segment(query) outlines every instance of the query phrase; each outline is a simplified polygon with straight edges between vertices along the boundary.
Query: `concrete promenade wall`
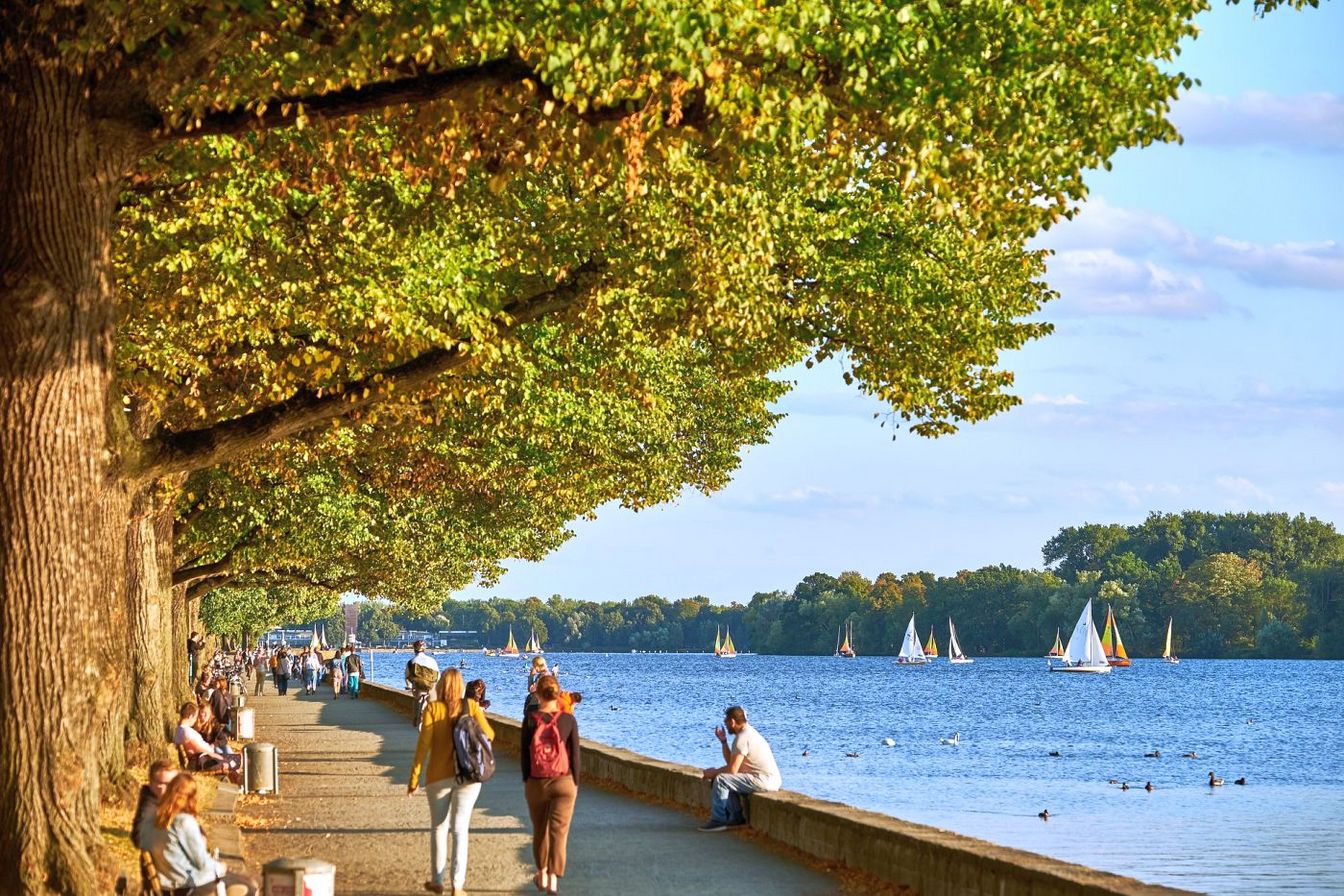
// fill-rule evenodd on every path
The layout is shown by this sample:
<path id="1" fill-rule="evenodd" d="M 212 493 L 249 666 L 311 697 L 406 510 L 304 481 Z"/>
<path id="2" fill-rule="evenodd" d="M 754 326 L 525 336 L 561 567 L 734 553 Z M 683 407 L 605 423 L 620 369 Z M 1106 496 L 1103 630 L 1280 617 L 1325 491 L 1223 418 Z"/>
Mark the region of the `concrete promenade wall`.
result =
<path id="1" fill-rule="evenodd" d="M 1190 892 L 1156 885 L 1012 848 L 785 790 L 751 795 L 747 809 L 750 827 L 772 839 L 823 861 L 838 863 L 927 896 L 1174 896 Z M 583 738 L 582 778 L 645 796 L 708 813 L 708 789 L 698 769 L 654 759 Z M 495 750 L 516 756 L 520 748 L 520 722 L 490 713 L 496 733 Z M 366 683 L 365 693 L 410 715 L 414 701 L 408 692 Z"/>

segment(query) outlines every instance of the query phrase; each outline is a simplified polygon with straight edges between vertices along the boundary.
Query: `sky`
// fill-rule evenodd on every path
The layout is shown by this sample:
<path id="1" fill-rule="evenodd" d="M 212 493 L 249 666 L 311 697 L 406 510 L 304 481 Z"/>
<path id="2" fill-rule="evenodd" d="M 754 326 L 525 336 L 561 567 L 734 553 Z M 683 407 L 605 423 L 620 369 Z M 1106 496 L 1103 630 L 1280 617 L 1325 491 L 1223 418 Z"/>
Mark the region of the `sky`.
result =
<path id="1" fill-rule="evenodd" d="M 1003 358 L 1023 405 L 949 437 L 927 440 L 879 427 L 877 404 L 844 385 L 834 364 L 786 373 L 798 386 L 776 408 L 786 414 L 769 443 L 749 450 L 731 485 L 710 497 L 691 491 L 674 504 L 635 513 L 611 505 L 572 526 L 574 537 L 542 562 L 515 562 L 496 587 L 467 589 L 461 597 L 624 599 L 653 593 L 672 599 L 704 594 L 716 603 L 747 602 L 756 591 L 788 590 L 809 573 L 929 571 L 939 575 L 1001 563 L 1040 569 L 1042 545 L 1061 528 L 1086 522 L 1136 524 L 1152 512 L 1285 512 L 1318 517 L 1344 530 L 1344 3 L 1326 1 L 1320 9 L 1252 17 L 1250 3 L 1213 9 L 1198 20 L 1202 35 L 1185 46 L 1177 67 L 1201 81 L 1172 110 L 1185 143 L 1124 151 L 1088 179 L 1090 195 L 1078 217 L 1039 236 L 1036 245 L 1054 250 L 1047 280 L 1062 295 L 1040 315 L 1056 325 L 1055 333 Z"/>

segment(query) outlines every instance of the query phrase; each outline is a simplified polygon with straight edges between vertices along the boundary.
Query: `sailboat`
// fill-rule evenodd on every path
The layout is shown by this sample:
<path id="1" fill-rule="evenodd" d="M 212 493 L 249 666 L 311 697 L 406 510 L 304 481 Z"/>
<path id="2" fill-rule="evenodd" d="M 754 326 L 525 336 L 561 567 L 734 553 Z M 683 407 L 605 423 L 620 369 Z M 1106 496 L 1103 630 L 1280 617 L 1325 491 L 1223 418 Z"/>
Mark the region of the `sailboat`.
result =
<path id="1" fill-rule="evenodd" d="M 734 658 L 738 655 L 733 643 L 730 629 L 725 627 L 725 637 L 716 654 L 721 658 Z"/>
<path id="2" fill-rule="evenodd" d="M 526 653 L 536 654 L 540 654 L 544 652 L 536 635 L 535 628 L 533 628 L 528 642 L 524 649 Z"/>
<path id="3" fill-rule="evenodd" d="M 925 656 L 931 659 L 939 656 L 938 648 L 936 642 L 933 628 L 931 627 L 929 636 L 926 643 L 924 644 L 923 649 Z"/>
<path id="4" fill-rule="evenodd" d="M 1057 627 L 1056 637 L 1053 645 L 1045 656 L 1047 659 L 1054 658 L 1059 658 L 1063 656 L 1064 651 L 1060 636 L 1060 632 Z"/>
<path id="5" fill-rule="evenodd" d="M 510 625 L 509 630 L 507 643 L 504 647 L 500 649 L 498 655 L 503 656 L 519 656 L 519 650 L 515 641 L 511 626 Z"/>
<path id="6" fill-rule="evenodd" d="M 928 660 L 920 644 L 915 626 L 915 619 L 913 613 L 907 627 L 900 652 L 895 661 L 897 665 L 921 665 L 926 664 Z"/>
<path id="7" fill-rule="evenodd" d="M 716 625 L 716 636 L 713 651 L 713 655 L 717 657 L 721 655 L 722 651 L 722 636 L 721 627 Z"/>
<path id="8" fill-rule="evenodd" d="M 1063 664 L 1049 666 L 1051 671 L 1108 674 L 1111 669 L 1096 629 L 1092 614 L 1092 602 L 1090 598 L 1077 622 L 1067 646 L 1062 656 Z"/>
<path id="9" fill-rule="evenodd" d="M 834 656 L 846 658 L 856 658 L 856 653 L 852 645 L 853 640 L 852 633 L 852 619 L 842 627 L 844 632 L 843 642 L 841 642 L 841 633 L 838 629 L 837 636 L 837 647 Z"/>
<path id="10" fill-rule="evenodd" d="M 958 640 L 956 630 L 952 621 L 949 616 L 949 662 L 953 664 L 969 664 L 975 661 L 964 654 Z"/>
<path id="11" fill-rule="evenodd" d="M 1172 620 L 1169 616 L 1169 623 L 1166 635 L 1165 645 L 1162 658 L 1166 662 L 1172 664 L 1178 664 L 1180 661 L 1179 657 L 1172 654 Z"/>
<path id="12" fill-rule="evenodd" d="M 1131 663 L 1122 641 L 1111 607 L 1108 605 L 1106 621 L 1104 631 L 1101 637 L 1101 643 L 1106 656 L 1111 666 L 1122 667 L 1129 667 Z"/>
<path id="13" fill-rule="evenodd" d="M 318 635 L 316 626 L 314 626 L 309 644 L 309 648 L 313 650 L 320 650 L 322 645 Z"/>

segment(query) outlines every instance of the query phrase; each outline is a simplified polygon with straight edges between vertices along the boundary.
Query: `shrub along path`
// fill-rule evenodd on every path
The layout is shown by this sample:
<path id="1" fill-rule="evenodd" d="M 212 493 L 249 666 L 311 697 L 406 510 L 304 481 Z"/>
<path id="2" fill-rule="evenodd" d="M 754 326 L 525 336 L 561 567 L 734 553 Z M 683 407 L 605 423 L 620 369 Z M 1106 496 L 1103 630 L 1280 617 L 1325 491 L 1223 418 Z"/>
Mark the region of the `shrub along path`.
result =
<path id="1" fill-rule="evenodd" d="M 257 739 L 275 744 L 280 754 L 280 794 L 273 796 L 246 795 L 238 806 L 248 864 L 259 877 L 262 864 L 280 856 L 323 859 L 336 865 L 338 894 L 418 894 L 429 877 L 428 808 L 424 792 L 405 796 L 416 732 L 405 716 L 374 700 L 332 699 L 329 689 L 314 696 L 276 696 L 268 683 L 269 695 L 248 700 L 257 712 Z M 740 832 L 701 834 L 692 815 L 582 785 L 570 835 L 567 873 L 560 886 L 561 894 L 693 894 L 746 889 L 783 896 L 841 893 L 841 881 L 764 847 Z M 498 772 L 483 788 L 472 821 L 467 892 L 474 895 L 533 892 L 530 826 L 517 761 L 500 756 Z"/>

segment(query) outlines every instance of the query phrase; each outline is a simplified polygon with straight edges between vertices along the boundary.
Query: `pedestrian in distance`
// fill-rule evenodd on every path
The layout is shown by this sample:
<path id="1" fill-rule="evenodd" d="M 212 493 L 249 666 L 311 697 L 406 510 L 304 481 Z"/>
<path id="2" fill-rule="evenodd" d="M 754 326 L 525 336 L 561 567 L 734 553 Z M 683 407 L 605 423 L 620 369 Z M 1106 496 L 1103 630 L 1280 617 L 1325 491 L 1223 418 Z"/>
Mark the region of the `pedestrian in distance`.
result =
<path id="1" fill-rule="evenodd" d="M 282 647 L 277 654 L 275 670 L 275 682 L 277 693 L 282 696 L 287 694 L 289 679 L 293 670 L 293 662 L 287 650 Z"/>
<path id="2" fill-rule="evenodd" d="M 327 664 L 329 670 L 333 700 L 343 692 L 345 679 L 344 660 L 342 650 L 337 649 Z"/>
<path id="3" fill-rule="evenodd" d="M 713 730 L 720 743 L 725 765 L 703 770 L 702 777 L 711 783 L 711 816 L 709 821 L 699 827 L 699 831 L 716 832 L 747 823 L 741 805 L 741 795 L 761 791 L 778 791 L 782 785 L 782 779 L 768 742 L 748 723 L 745 711 L 739 706 L 730 706 L 725 711 L 723 725 Z M 734 736 L 733 745 L 729 747 L 727 736 L 730 732 Z"/>
<path id="4" fill-rule="evenodd" d="M 559 703 L 560 687 L 553 675 L 543 675 L 535 683 L 536 707 L 523 719 L 521 733 L 521 762 L 525 796 L 533 829 L 534 884 L 541 892 L 556 893 L 566 869 L 568 835 L 578 791 L 580 776 L 580 747 L 578 725 L 574 715 L 562 712 Z"/>
<path id="5" fill-rule="evenodd" d="M 443 671 L 435 690 L 435 699 L 426 706 L 416 746 L 407 793 L 414 794 L 423 775 L 430 811 L 430 880 L 425 883 L 425 889 L 433 893 L 445 893 L 445 873 L 454 896 L 464 896 L 469 848 L 469 829 L 472 812 L 487 773 L 470 766 L 470 756 L 458 756 L 458 730 L 465 717 L 489 740 L 493 740 L 494 732 L 477 702 L 468 695 L 460 670 L 454 668 Z"/>
<path id="6" fill-rule="evenodd" d="M 347 691 L 350 699 L 359 699 L 360 685 L 364 675 L 362 660 L 357 651 L 350 647 L 345 657 L 344 664 L 347 680 Z"/>
<path id="7" fill-rule="evenodd" d="M 411 690 L 415 698 L 413 714 L 413 723 L 419 728 L 424 710 L 430 701 L 430 695 L 439 679 L 439 668 L 437 663 L 425 650 L 424 641 L 418 640 L 413 643 L 413 657 L 407 662 L 404 672 L 406 687 Z"/>

